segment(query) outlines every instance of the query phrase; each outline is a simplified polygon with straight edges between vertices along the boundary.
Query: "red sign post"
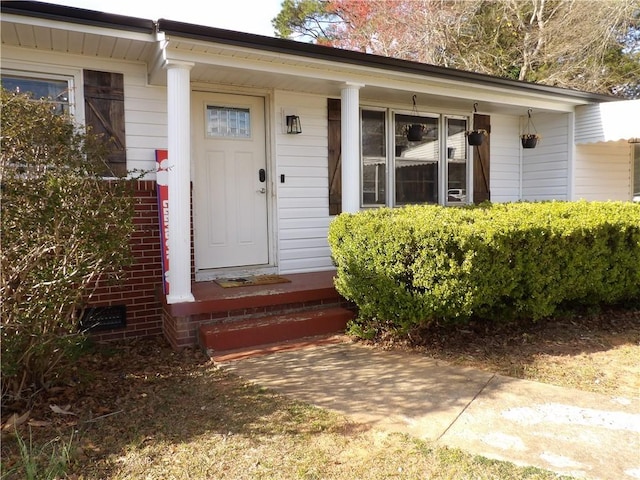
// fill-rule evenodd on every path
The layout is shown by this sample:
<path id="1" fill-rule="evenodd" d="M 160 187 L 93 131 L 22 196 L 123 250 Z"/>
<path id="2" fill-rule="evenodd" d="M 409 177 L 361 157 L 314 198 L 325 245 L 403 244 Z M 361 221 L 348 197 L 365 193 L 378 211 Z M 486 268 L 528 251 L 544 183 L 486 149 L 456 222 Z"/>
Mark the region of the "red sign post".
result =
<path id="1" fill-rule="evenodd" d="M 157 194 L 160 232 L 163 281 L 163 288 L 165 296 L 169 294 L 169 252 L 168 239 L 169 213 L 168 168 L 168 150 L 156 150 L 156 164 Z"/>

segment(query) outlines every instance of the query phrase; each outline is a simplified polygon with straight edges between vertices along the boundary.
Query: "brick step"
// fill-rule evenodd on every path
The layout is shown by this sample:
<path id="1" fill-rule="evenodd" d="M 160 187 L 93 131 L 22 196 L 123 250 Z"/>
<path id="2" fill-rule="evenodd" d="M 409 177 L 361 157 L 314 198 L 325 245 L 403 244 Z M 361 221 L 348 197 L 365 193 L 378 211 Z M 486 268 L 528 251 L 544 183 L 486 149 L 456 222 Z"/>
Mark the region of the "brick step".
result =
<path id="1" fill-rule="evenodd" d="M 261 345 L 253 347 L 247 347 L 233 350 L 229 350 L 213 353 L 210 357 L 215 363 L 225 363 L 246 358 L 271 354 L 273 353 L 304 349 L 309 347 L 329 345 L 348 342 L 351 340 L 345 335 L 340 333 L 338 334 L 323 335 L 285 341 L 272 344 Z"/>
<path id="2" fill-rule="evenodd" d="M 204 325 L 199 327 L 198 336 L 199 344 L 211 357 L 220 355 L 224 352 L 272 344 L 322 335 L 326 335 L 344 332 L 347 322 L 355 317 L 354 311 L 339 306 L 306 311 L 302 311 L 250 319 Z"/>

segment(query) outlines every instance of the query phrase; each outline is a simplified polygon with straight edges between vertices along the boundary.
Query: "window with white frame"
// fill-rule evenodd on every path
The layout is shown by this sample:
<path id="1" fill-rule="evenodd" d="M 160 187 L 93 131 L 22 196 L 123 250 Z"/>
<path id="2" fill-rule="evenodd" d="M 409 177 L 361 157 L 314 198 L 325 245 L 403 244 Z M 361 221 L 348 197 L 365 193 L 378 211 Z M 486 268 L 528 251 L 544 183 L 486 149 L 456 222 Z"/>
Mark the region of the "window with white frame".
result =
<path id="1" fill-rule="evenodd" d="M 30 74 L 21 74 L 3 73 L 1 79 L 2 87 L 9 91 L 17 93 L 27 94 L 35 100 L 45 99 L 53 105 L 56 113 L 61 114 L 65 114 L 70 113 L 70 106 L 71 78 L 60 76 L 42 76 Z"/>
<path id="2" fill-rule="evenodd" d="M 361 176 L 362 194 L 361 201 L 363 205 L 376 206 L 386 205 L 387 161 L 386 132 L 385 111 L 379 111 L 363 110 L 361 123 L 362 135 L 362 161 Z"/>
<path id="3" fill-rule="evenodd" d="M 466 140 L 467 122 L 466 118 L 445 117 L 446 139 L 446 162 L 447 166 L 446 175 L 446 204 L 466 203 L 467 199 L 467 190 L 469 155 L 469 148 Z"/>
<path id="4" fill-rule="evenodd" d="M 433 114 L 406 114 L 385 109 L 363 108 L 361 114 L 361 203 L 362 207 L 391 206 L 425 203 L 454 205 L 467 203 L 467 189 L 469 174 L 469 151 L 465 135 L 468 125 L 468 117 Z"/>
<path id="5" fill-rule="evenodd" d="M 394 180 L 394 206 L 421 203 L 438 203 L 439 187 L 440 130 L 439 116 L 424 116 L 396 114 L 393 116 L 394 126 L 394 155 L 390 157 L 393 164 Z"/>

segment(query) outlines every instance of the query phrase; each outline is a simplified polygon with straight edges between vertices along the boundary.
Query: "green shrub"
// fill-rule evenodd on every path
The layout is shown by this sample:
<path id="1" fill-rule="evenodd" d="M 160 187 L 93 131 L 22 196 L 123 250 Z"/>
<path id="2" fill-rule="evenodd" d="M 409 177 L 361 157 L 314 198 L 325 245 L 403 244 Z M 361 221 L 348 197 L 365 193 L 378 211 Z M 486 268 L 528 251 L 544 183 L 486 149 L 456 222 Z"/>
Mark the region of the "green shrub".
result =
<path id="1" fill-rule="evenodd" d="M 538 319 L 550 316 L 562 309 L 623 302 L 640 299 L 640 205 L 620 202 L 546 202 L 534 203 L 491 204 L 465 208 L 448 208 L 437 206 L 412 206 L 399 209 L 386 209 L 339 215 L 330 226 L 329 240 L 337 270 L 336 288 L 359 307 L 359 332 L 385 329 L 401 333 L 436 320 L 440 322 L 466 321 L 472 317 L 501 321 L 511 321 L 524 318 Z"/>
<path id="2" fill-rule="evenodd" d="M 2 201 L 1 231 L 2 245 L 0 256 L 2 273 L 0 277 L 2 361 L 2 403 L 17 399 L 47 385 L 54 375 L 60 360 L 83 339 L 78 327 L 77 313 L 98 279 L 118 278 L 121 267 L 130 261 L 128 239 L 133 229 L 133 204 L 126 180 L 105 181 L 100 175 L 105 170 L 103 141 L 78 129 L 69 117 L 55 115 L 47 101 L 35 101 L 24 95 L 13 95 L 2 88 L 2 148 L 0 158 L 0 174 Z"/>

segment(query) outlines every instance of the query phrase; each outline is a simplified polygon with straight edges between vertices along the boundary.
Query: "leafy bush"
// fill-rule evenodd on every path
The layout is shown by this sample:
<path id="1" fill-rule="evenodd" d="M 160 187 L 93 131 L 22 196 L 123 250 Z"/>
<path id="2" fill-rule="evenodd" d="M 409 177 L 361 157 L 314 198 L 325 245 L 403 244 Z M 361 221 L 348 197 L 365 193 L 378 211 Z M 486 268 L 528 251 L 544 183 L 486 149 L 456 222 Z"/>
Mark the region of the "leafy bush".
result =
<path id="1" fill-rule="evenodd" d="M 78 330 L 78 311 L 98 279 L 117 278 L 121 267 L 129 262 L 128 238 L 133 228 L 133 205 L 126 179 L 106 181 L 99 175 L 105 171 L 103 140 L 77 129 L 69 117 L 56 115 L 47 101 L 35 101 L 24 95 L 13 95 L 2 88 L 1 99 L 2 148 L 0 159 L 0 176 L 2 192 L 0 293 L 2 297 L 1 323 L 2 351 L 2 403 L 22 397 L 29 392 L 47 385 L 60 361 L 83 337 Z"/>
<path id="2" fill-rule="evenodd" d="M 474 317 L 496 321 L 512 321 L 524 318 L 538 319 L 550 316 L 562 309 L 616 303 L 640 299 L 640 205 L 620 202 L 547 202 L 485 205 L 465 208 L 448 208 L 437 206 L 412 206 L 400 209 L 386 209 L 339 215 L 330 226 L 329 239 L 337 269 L 336 287 L 343 296 L 355 302 L 359 309 L 359 319 L 354 331 L 365 336 L 382 329 L 403 333 L 436 320 L 440 322 L 462 322 Z"/>

